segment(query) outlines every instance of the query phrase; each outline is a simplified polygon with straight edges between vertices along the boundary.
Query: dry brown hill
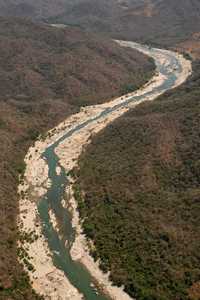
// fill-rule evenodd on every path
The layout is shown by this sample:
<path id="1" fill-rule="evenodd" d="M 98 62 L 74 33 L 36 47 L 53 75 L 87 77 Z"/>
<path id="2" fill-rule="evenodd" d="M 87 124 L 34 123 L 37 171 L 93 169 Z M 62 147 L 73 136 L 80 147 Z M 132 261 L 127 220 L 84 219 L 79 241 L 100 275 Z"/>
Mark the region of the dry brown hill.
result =
<path id="1" fill-rule="evenodd" d="M 111 0 L 107 1 L 103 0 L 80 0 L 67 6 L 66 10 L 56 17 L 54 20 L 60 22 L 76 25 L 91 31 L 101 32 L 112 36 L 134 40 L 136 39 L 145 41 L 161 43 L 165 45 L 171 45 L 183 40 L 193 32 L 198 31 L 200 23 L 200 2 L 196 0 L 145 0 L 141 1 L 137 0 L 127 0 L 119 1 Z"/>
<path id="2" fill-rule="evenodd" d="M 157 43 L 170 46 L 183 41 L 187 38 L 189 38 L 191 33 L 198 32 L 200 24 L 200 2 L 197 0 L 74 0 L 58 0 L 54 1 L 50 0 L 45 1 L 39 0 L 34 1 L 28 0 L 6 0 L 0 0 L 0 16 L 7 16 L 27 17 L 33 19 L 42 21 L 64 23 L 86 29 L 90 31 L 101 33 L 114 37 L 123 38 L 134 40 L 141 40 L 146 42 Z"/>

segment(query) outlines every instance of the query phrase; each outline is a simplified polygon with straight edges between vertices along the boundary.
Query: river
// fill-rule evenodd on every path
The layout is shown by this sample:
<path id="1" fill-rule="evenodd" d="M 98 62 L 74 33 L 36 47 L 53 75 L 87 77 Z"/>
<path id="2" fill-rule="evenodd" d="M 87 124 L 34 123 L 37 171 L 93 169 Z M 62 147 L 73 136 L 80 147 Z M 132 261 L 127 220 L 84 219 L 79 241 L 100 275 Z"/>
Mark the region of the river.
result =
<path id="1" fill-rule="evenodd" d="M 160 74 L 165 76 L 165 80 L 158 86 L 154 87 L 143 94 L 139 96 L 128 97 L 127 99 L 110 107 L 107 107 L 97 115 L 78 125 L 64 134 L 52 144 L 46 148 L 41 157 L 47 162 L 49 171 L 48 176 L 51 181 L 51 185 L 48 189 L 46 193 L 38 203 L 38 210 L 43 229 L 43 234 L 48 242 L 48 246 L 52 254 L 54 265 L 58 268 L 63 271 L 70 282 L 83 295 L 85 300 L 105 300 L 111 299 L 104 294 L 102 290 L 99 289 L 88 270 L 80 263 L 72 260 L 70 253 L 75 237 L 75 230 L 72 226 L 72 217 L 68 209 L 63 207 L 62 202 L 65 195 L 65 190 L 68 184 L 68 175 L 66 169 L 59 163 L 59 158 L 56 154 L 55 150 L 61 143 L 69 138 L 74 134 L 78 132 L 91 123 L 94 123 L 101 119 L 106 118 L 115 111 L 134 102 L 135 103 L 141 101 L 145 96 L 153 97 L 154 95 L 163 93 L 168 90 L 172 89 L 176 84 L 179 74 L 182 74 L 182 66 L 177 56 L 170 52 L 158 49 L 153 49 L 140 45 L 133 44 L 133 48 L 146 53 L 155 59 L 156 67 L 156 71 Z M 59 221 L 60 229 L 58 233 L 53 226 L 49 216 L 49 211 L 51 210 Z M 165 55 L 165 63 L 156 59 L 159 52 Z M 57 172 L 58 167 L 60 168 L 61 172 Z"/>

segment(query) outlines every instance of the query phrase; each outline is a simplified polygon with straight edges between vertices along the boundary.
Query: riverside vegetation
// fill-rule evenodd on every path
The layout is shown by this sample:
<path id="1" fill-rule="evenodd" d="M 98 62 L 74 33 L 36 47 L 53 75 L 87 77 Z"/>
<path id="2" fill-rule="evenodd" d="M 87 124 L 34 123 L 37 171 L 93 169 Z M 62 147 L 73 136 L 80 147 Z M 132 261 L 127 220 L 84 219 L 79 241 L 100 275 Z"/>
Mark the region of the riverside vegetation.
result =
<path id="1" fill-rule="evenodd" d="M 86 235 L 94 241 L 95 248 L 91 252 L 95 259 L 101 258 L 101 268 L 106 271 L 111 270 L 110 277 L 116 285 L 124 285 L 127 292 L 138 300 L 196 300 L 200 299 L 200 272 L 199 268 L 200 260 L 199 250 L 200 246 L 200 198 L 200 104 L 199 100 L 200 88 L 200 62 L 196 61 L 193 66 L 194 70 L 192 77 L 182 86 L 173 91 L 168 92 L 152 103 L 144 103 L 127 113 L 96 136 L 86 148 L 79 161 L 79 167 L 73 171 L 76 178 L 75 195 L 79 205 L 79 209 L 83 222 L 83 228 Z"/>
<path id="2" fill-rule="evenodd" d="M 22 253 L 21 249 L 17 249 L 16 241 L 27 237 L 19 237 L 17 229 L 18 202 L 17 189 L 19 174 L 23 175 L 25 165 L 23 160 L 29 146 L 34 142 L 38 135 L 44 133 L 59 123 L 69 115 L 78 111 L 81 106 L 99 103 L 119 95 L 128 88 L 134 89 L 146 82 L 151 76 L 154 69 L 152 61 L 136 51 L 122 48 L 113 42 L 92 36 L 77 29 L 68 28 L 59 30 L 48 25 L 37 25 L 26 20 L 11 18 L 0 18 L 0 99 L 1 103 L 0 118 L 0 228 L 0 299 L 40 299 L 31 289 L 27 277 L 18 261 L 17 255 L 26 259 L 26 253 Z"/>

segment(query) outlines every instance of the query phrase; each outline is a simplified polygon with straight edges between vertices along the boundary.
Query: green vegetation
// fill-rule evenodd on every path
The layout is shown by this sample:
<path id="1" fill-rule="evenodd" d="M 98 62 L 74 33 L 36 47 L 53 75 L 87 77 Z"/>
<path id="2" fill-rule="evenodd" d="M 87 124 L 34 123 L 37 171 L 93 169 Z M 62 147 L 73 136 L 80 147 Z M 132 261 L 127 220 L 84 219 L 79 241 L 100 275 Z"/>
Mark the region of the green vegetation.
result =
<path id="1" fill-rule="evenodd" d="M 122 95 L 130 93 L 136 90 L 138 88 L 132 84 L 124 84 L 126 85 L 122 86 L 122 92 L 121 93 Z"/>
<path id="2" fill-rule="evenodd" d="M 132 296 L 139 300 L 200 300 L 200 256 L 199 252 L 200 244 L 200 144 L 200 62 L 195 62 L 194 67 L 194 73 L 188 82 L 178 89 L 169 92 L 152 103 L 144 103 L 126 114 L 95 137 L 82 155 L 79 161 L 79 168 L 74 170 L 77 178 L 76 189 L 78 193 L 78 203 L 85 233 L 94 240 L 95 249 L 94 255 L 101 258 L 101 266 L 104 271 L 111 271 L 111 278 L 116 285 L 125 285 L 125 290 Z"/>
<path id="3" fill-rule="evenodd" d="M 26 266 L 27 270 L 34 272 L 35 271 L 34 267 L 31 263 L 31 261 L 30 263 L 31 259 L 28 254 L 26 250 L 22 247 L 19 247 L 18 250 L 18 256 L 21 261 L 22 261 L 25 266 Z"/>
<path id="4" fill-rule="evenodd" d="M 6 124 L 4 120 L 0 119 L 0 129 L 2 129 L 6 127 Z"/>
<path id="5" fill-rule="evenodd" d="M 22 177 L 25 171 L 25 168 L 26 166 L 24 161 L 17 161 L 13 163 L 14 172 L 17 172 L 18 175 L 22 175 Z"/>
<path id="6" fill-rule="evenodd" d="M 24 272 L 23 271 L 13 283 L 11 288 L 9 285 L 5 288 L 0 282 L 0 295 L 1 295 L 0 299 L 4 300 L 5 299 L 20 299 L 18 300 L 24 299 L 30 299 L 41 300 L 45 299 L 41 296 L 38 296 L 34 291 L 30 289 L 30 285 L 29 280 L 26 273 Z M 22 293 L 21 292 L 21 291 L 29 289 L 29 293 L 26 298 L 24 298 Z"/>
<path id="7" fill-rule="evenodd" d="M 19 240 L 23 245 L 24 243 L 25 242 L 26 242 L 30 244 L 31 244 L 38 239 L 38 235 L 34 232 L 36 231 L 25 232 L 24 230 L 24 232 L 21 232 L 19 233 L 20 237 L 19 235 Z"/>
<path id="8" fill-rule="evenodd" d="M 27 247 L 28 247 L 27 244 L 31 244 L 34 242 L 38 239 L 38 235 L 33 231 L 28 232 L 22 231 L 24 232 L 20 232 L 19 235 L 18 240 L 20 241 L 21 245 L 21 246 L 17 248 L 17 254 L 19 258 L 23 263 L 29 271 L 35 272 L 35 269 L 31 262 L 31 257 L 28 255 L 27 250 L 28 250 Z M 25 245 L 23 244 L 26 243 Z"/>
<path id="9" fill-rule="evenodd" d="M 33 128 L 30 128 L 27 133 L 27 134 L 29 138 L 30 139 L 34 141 L 38 139 L 36 138 L 38 138 L 40 134 L 39 131 Z"/>

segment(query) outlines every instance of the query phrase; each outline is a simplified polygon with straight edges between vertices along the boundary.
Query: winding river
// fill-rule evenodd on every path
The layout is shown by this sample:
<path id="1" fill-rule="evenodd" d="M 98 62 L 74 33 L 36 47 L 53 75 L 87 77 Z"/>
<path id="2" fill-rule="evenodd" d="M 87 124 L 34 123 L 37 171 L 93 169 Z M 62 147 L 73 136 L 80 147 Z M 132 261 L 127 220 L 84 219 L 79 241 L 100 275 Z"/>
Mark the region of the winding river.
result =
<path id="1" fill-rule="evenodd" d="M 72 225 L 72 217 L 67 208 L 62 206 L 62 201 L 65 195 L 65 191 L 68 184 L 68 174 L 65 168 L 60 164 L 60 160 L 55 151 L 59 145 L 81 130 L 86 127 L 91 123 L 95 123 L 108 117 L 115 111 L 134 103 L 140 102 L 148 97 L 153 98 L 178 85 L 177 80 L 183 73 L 183 65 L 178 55 L 170 51 L 150 48 L 135 43 L 127 42 L 122 42 L 122 46 L 129 46 L 145 53 L 154 58 L 158 74 L 161 74 L 164 78 L 160 85 L 154 86 L 141 95 L 129 96 L 122 101 L 110 106 L 109 105 L 98 114 L 84 121 L 66 132 L 46 148 L 42 155 L 42 157 L 48 165 L 48 176 L 52 183 L 48 188 L 46 193 L 38 203 L 38 209 L 39 215 L 43 228 L 43 233 L 48 243 L 48 246 L 52 254 L 53 262 L 55 267 L 63 271 L 65 275 L 73 286 L 88 300 L 109 300 L 109 296 L 104 294 L 102 290 L 98 289 L 98 286 L 89 271 L 79 262 L 72 259 L 70 254 L 70 250 L 73 244 L 75 237 L 75 230 Z M 53 212 L 60 225 L 59 234 L 52 224 L 49 213 L 50 209 Z M 165 57 L 165 60 L 157 59 L 160 54 Z M 185 77 L 183 81 L 188 77 L 189 70 Z M 59 166 L 60 172 L 56 172 Z"/>

